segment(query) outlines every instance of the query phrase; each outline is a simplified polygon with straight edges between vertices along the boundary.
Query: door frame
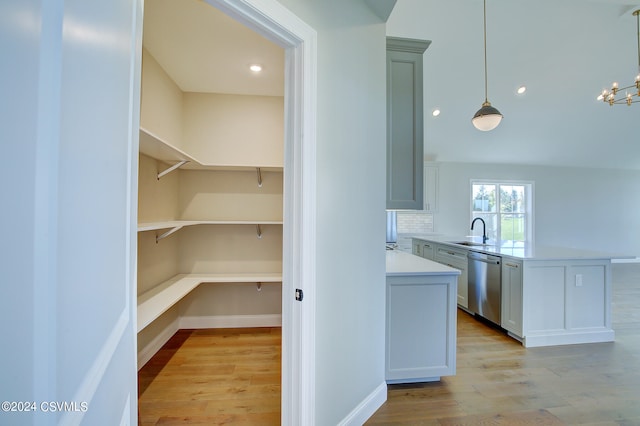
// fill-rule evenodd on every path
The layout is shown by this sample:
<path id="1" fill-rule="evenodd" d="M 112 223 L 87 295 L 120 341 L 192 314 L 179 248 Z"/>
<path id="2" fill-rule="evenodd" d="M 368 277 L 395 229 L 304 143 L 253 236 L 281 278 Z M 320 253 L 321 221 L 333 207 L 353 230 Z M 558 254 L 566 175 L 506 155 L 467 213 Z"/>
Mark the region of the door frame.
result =
<path id="1" fill-rule="evenodd" d="M 315 346 L 316 192 L 316 156 L 317 36 L 316 31 L 275 0 L 205 0 L 211 5 L 285 49 L 284 176 L 282 318 L 282 344 L 281 425 L 311 425 L 315 423 Z M 302 300 L 296 300 L 297 289 L 302 290 Z"/>

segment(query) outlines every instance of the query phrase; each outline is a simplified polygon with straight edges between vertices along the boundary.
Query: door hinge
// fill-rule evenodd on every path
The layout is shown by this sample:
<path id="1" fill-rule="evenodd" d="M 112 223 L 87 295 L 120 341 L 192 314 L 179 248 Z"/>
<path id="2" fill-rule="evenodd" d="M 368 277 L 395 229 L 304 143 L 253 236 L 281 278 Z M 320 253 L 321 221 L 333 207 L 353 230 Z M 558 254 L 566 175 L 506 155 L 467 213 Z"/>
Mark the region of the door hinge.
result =
<path id="1" fill-rule="evenodd" d="M 303 299 L 303 293 L 302 289 L 296 289 L 295 292 L 295 300 L 300 301 L 304 300 Z"/>

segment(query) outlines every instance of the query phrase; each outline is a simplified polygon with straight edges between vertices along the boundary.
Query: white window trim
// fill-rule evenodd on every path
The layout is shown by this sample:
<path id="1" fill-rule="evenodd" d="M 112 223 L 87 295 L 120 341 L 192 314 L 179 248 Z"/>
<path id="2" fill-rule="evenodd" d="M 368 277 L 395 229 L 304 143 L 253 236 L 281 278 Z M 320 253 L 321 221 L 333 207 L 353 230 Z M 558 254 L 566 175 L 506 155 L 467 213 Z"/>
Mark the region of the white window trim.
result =
<path id="1" fill-rule="evenodd" d="M 527 235 L 526 244 L 534 244 L 535 234 L 535 182 L 526 180 L 511 180 L 483 178 L 471 178 L 469 186 L 469 223 L 474 219 L 473 212 L 473 185 L 483 184 L 492 185 L 523 185 L 528 188 L 529 194 L 529 201 L 526 205 L 526 213 L 529 220 L 527 224 Z"/>

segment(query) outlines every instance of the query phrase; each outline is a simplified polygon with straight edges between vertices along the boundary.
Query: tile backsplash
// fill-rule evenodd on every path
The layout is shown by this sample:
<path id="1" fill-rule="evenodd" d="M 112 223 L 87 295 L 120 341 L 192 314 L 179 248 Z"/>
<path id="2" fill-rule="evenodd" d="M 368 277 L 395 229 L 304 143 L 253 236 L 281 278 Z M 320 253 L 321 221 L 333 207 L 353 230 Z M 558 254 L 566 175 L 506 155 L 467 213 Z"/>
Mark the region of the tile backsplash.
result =
<path id="1" fill-rule="evenodd" d="M 398 234 L 416 234 L 433 233 L 434 231 L 433 214 L 419 211 L 397 211 L 397 228 Z"/>
<path id="2" fill-rule="evenodd" d="M 397 211 L 397 231 L 398 235 L 397 244 L 397 248 L 404 251 L 411 252 L 412 247 L 411 240 L 411 236 L 415 235 L 433 233 L 434 229 L 433 214 L 420 211 Z"/>

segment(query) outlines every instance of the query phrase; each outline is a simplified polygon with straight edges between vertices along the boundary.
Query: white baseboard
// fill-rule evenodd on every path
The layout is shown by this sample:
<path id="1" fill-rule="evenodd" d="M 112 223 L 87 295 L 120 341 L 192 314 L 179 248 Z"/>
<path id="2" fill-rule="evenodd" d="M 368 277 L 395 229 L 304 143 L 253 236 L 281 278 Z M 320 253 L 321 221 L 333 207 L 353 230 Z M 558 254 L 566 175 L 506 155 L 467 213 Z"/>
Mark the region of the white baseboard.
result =
<path id="1" fill-rule="evenodd" d="M 387 399 L 387 385 L 384 380 L 379 386 L 354 408 L 338 425 L 341 426 L 359 426 L 364 424 L 384 403 Z"/>
<path id="2" fill-rule="evenodd" d="M 179 319 L 177 318 L 168 325 L 150 342 L 143 348 L 138 351 L 138 370 L 140 370 L 162 347 L 179 329 Z"/>
<path id="3" fill-rule="evenodd" d="M 633 258 L 615 258 L 611 259 L 611 263 L 640 263 L 640 258 L 636 257 L 631 257 Z"/>
<path id="4" fill-rule="evenodd" d="M 590 331 L 586 330 L 582 332 L 574 331 L 565 333 L 532 335 L 527 335 L 524 339 L 524 346 L 527 348 L 563 345 L 611 342 L 615 341 L 615 331 L 608 329 Z"/>
<path id="5" fill-rule="evenodd" d="M 194 329 L 217 328 L 238 328 L 261 327 L 278 327 L 282 326 L 282 314 L 267 314 L 263 315 L 239 315 L 217 316 L 180 316 L 179 329 Z"/>

